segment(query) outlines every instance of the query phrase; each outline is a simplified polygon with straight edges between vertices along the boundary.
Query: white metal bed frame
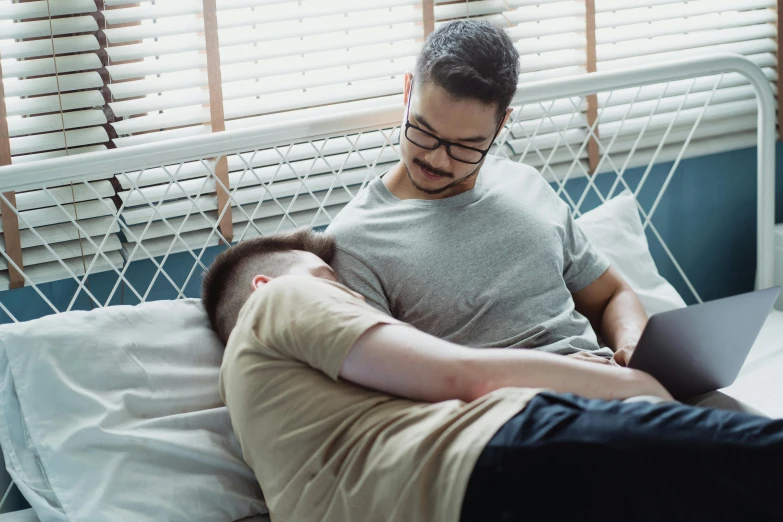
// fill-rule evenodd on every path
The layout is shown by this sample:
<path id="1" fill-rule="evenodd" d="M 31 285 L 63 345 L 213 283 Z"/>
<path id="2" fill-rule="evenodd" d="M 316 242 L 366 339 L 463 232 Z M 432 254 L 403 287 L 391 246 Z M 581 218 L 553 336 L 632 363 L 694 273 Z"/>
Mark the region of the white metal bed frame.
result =
<path id="1" fill-rule="evenodd" d="M 219 226 L 221 215 L 214 211 L 215 183 L 229 191 L 233 211 L 248 223 L 237 239 L 265 232 L 271 219 L 275 230 L 285 226 L 302 225 L 301 216 L 313 226 L 331 221 L 330 211 L 345 203 L 345 196 L 334 206 L 327 200 L 336 189 L 344 188 L 349 198 L 374 175 L 381 173 L 379 164 L 395 161 L 402 107 L 396 104 L 305 121 L 290 121 L 259 127 L 16 165 L 0 168 L 0 198 L 13 209 L 23 227 L 78 286 L 66 310 L 57 309 L 34 279 L 33 269 L 20 269 L 26 282 L 54 313 L 72 309 L 79 293 L 86 293 L 97 306 L 109 305 L 121 282 L 143 302 L 158 276 L 169 279 L 179 298 L 187 297 L 184 288 L 200 266 L 206 247 L 223 238 Z M 749 82 L 755 93 L 757 108 L 757 250 L 756 287 L 772 286 L 773 278 L 775 103 L 767 76 L 750 61 L 738 55 L 722 55 L 521 85 L 513 104 L 520 107 L 498 139 L 494 153 L 527 162 L 531 148 L 543 174 L 557 183 L 559 192 L 578 215 L 590 189 L 603 201 L 628 186 L 622 175 L 634 164 L 633 157 L 668 87 L 678 82 L 686 91 L 653 152 L 642 179 L 634 192 L 637 196 L 654 163 L 663 158 L 673 163 L 653 205 L 646 210 L 639 204 L 645 224 L 658 239 L 696 297 L 701 300 L 651 220 L 724 75 L 736 73 Z M 49 200 L 51 211 L 58 210 L 65 227 L 72 227 L 81 249 L 95 253 L 79 256 L 83 274 L 63 258 L 56 242 L 49 242 L 40 234 L 49 224 L 36 224 L 34 214 L 13 207 L 2 193 L 36 191 L 35 196 Z M 611 94 L 625 90 L 635 91 L 614 135 L 595 136 L 596 123 L 586 129 L 575 151 L 567 137 L 574 119 L 584 111 L 579 99 L 597 93 Z M 649 115 L 636 123 L 642 125 L 632 144 L 620 166 L 611 151 L 644 86 L 666 83 Z M 715 84 L 701 91 L 706 100 L 695 114 L 694 124 L 667 159 L 664 144 L 694 85 L 706 78 Z M 144 236 L 154 225 L 169 233 L 150 241 L 162 241 L 165 251 L 160 261 L 152 259 L 157 271 L 145 292 L 126 279 L 126 271 L 137 254 L 150 259 L 161 252 L 161 248 L 148 248 Z M 96 200 L 110 218 L 99 231 L 88 230 L 86 219 L 79 219 L 75 202 L 63 200 L 62 186 L 74 187 Z M 600 191 L 581 160 L 591 136 L 599 142 L 603 170 L 614 171 L 617 176 L 608 195 Z M 185 284 L 177 285 L 163 269 L 166 259 L 176 251 L 190 252 L 194 262 Z M 107 300 L 99 300 L 90 290 L 86 277 L 100 270 L 114 272 L 117 280 Z M 542 152 L 541 128 L 565 119 L 551 115 L 556 99 L 561 107 L 573 106 L 564 128 L 554 128 L 552 143 Z M 119 206 L 103 199 L 92 183 L 112 178 L 125 188 Z M 215 158 L 229 156 L 236 167 L 232 187 L 225 187 L 215 176 Z M 118 230 L 126 236 L 121 263 L 109 258 L 105 246 Z M 576 200 L 564 189 L 570 178 L 586 176 L 587 186 Z M 262 195 L 249 216 L 239 189 L 259 189 Z M 531 133 L 523 122 L 524 108 L 532 105 L 541 117 Z M 283 182 L 275 179 L 281 170 L 287 171 L 289 185 L 295 188 L 293 195 L 274 195 Z M 188 211 L 167 218 L 163 207 L 171 201 L 185 203 Z M 259 174 L 256 155 L 268 158 L 260 163 L 277 167 L 270 180 Z M 127 211 L 144 208 L 151 218 L 130 225 Z M 565 152 L 573 158 L 558 176 L 552 160 Z M 188 219 L 208 224 L 193 241 L 189 238 Z M 157 200 L 146 193 L 145 176 L 150 176 L 156 187 Z M 297 197 L 312 196 L 303 212 L 297 205 Z M 273 209 L 271 216 L 256 215 L 264 203 Z M 19 268 L 3 247 L 0 252 L 8 265 Z M 0 307 L 13 321 L 17 320 L 3 303 L 0 291 Z M 303 175 L 297 162 L 310 163 Z M 201 174 L 180 176 L 187 168 Z M 514 149 L 515 130 L 522 135 Z M 187 182 L 200 184 L 196 191 Z M 336 168 L 328 160 L 341 162 Z"/>
<path id="2" fill-rule="evenodd" d="M 76 293 L 65 311 L 57 308 L 37 285 L 33 268 L 20 269 L 25 281 L 53 312 L 70 311 L 82 291 L 97 306 L 109 305 L 120 283 L 143 302 L 158 276 L 170 280 L 179 298 L 186 297 L 184 290 L 200 266 L 205 247 L 224 239 L 218 226 L 222 214 L 216 218 L 205 201 L 215 197 L 214 183 L 229 191 L 232 211 L 247 222 L 244 232 L 235 239 L 264 232 L 257 215 L 262 202 L 279 214 L 281 224 L 296 224 L 297 200 L 309 196 L 317 203 L 311 226 L 330 222 L 329 199 L 342 187 L 349 198 L 378 171 L 378 164 L 395 161 L 401 110 L 396 104 L 308 120 L 288 121 L 258 127 L 8 166 L 0 168 L 0 198 L 16 212 L 20 226 L 40 252 L 62 267 L 62 278 L 77 281 Z M 559 184 L 559 191 L 578 216 L 586 195 L 592 189 L 602 201 L 628 185 L 622 176 L 631 165 L 646 130 L 661 115 L 655 112 L 668 88 L 678 83 L 684 91 L 661 140 L 647 163 L 642 185 L 652 165 L 664 158 L 674 162 L 653 206 L 646 210 L 639 205 L 645 223 L 662 245 L 697 299 L 701 300 L 651 220 L 675 170 L 685 153 L 724 75 L 738 73 L 753 87 L 758 108 L 756 142 L 758 149 L 758 232 L 756 287 L 771 286 L 773 278 L 775 104 L 767 76 L 752 62 L 738 55 L 723 54 L 714 56 L 520 85 L 513 105 L 519 106 L 497 141 L 494 153 L 538 163 L 542 173 Z M 34 195 L 50 208 L 71 231 L 83 255 L 67 263 L 57 245 L 38 233 L 50 222 L 36 223 L 34 213 L 14 208 L 2 193 L 36 191 Z M 604 107 L 592 127 L 573 124 L 584 111 L 581 101 L 589 94 L 604 93 L 606 104 L 618 92 L 627 97 L 634 93 L 613 135 L 595 135 Z M 601 152 L 600 170 L 613 171 L 618 175 L 609 194 L 601 193 L 582 161 L 590 137 L 598 141 Z M 146 291 L 136 287 L 124 277 L 130 259 L 162 257 L 161 263 L 153 259 L 157 272 Z M 694 124 L 667 159 L 665 155 L 674 122 L 683 113 L 688 97 L 706 101 L 694 110 Z M 75 194 L 74 187 L 85 194 L 99 214 L 112 217 L 101 231 L 88 230 L 77 204 L 62 194 Z M 189 251 L 195 261 L 185 284 L 180 286 L 167 275 L 162 263 L 176 251 Z M 102 300 L 91 293 L 86 276 L 108 269 L 118 277 L 110 298 Z M 92 182 L 114 178 L 123 188 L 120 207 L 103 198 Z M 230 188 L 215 177 L 214 159 L 223 156 L 230 158 L 235 170 Z M 168 248 L 150 248 L 144 235 L 157 226 L 172 237 Z M 282 169 L 294 194 L 287 209 L 274 193 L 282 184 L 273 185 Z M 261 198 L 250 215 L 238 189 L 254 186 Z M 565 190 L 566 182 L 585 175 L 588 185 L 577 200 Z M 621 163 L 611 149 L 618 138 L 635 141 Z M 209 235 L 201 245 L 188 230 L 197 222 L 208 223 Z M 188 209 L 175 219 L 160 211 L 175 198 Z M 276 172 L 270 178 L 259 175 L 258 158 L 265 157 L 267 168 L 277 162 Z M 620 129 L 636 116 L 637 136 L 621 136 Z M 539 116 L 535 129 L 521 120 L 530 106 Z M 126 237 L 121 261 L 117 254 L 115 237 L 118 230 Z M 642 103 L 644 85 L 666 84 Z M 150 219 L 129 225 L 129 216 L 140 211 Z M 580 127 L 584 137 L 571 145 L 568 137 Z M 542 127 L 547 127 L 551 139 L 543 153 Z M 0 253 L 8 265 L 19 268 L 3 247 Z M 698 93 L 691 92 L 695 84 L 713 81 Z M 644 119 L 635 115 L 648 105 L 653 107 Z M 16 319 L 0 299 L 0 307 L 12 320 Z M 561 163 L 560 175 L 551 168 L 558 157 Z M 145 186 L 148 178 L 158 185 L 156 191 Z M 303 174 L 301 162 L 312 161 Z M 201 175 L 179 174 L 189 169 Z M 319 168 L 332 177 L 316 175 Z M 158 237 L 156 245 L 164 244 L 166 237 Z M 562 155 L 574 158 L 562 164 Z M 362 140 L 374 146 L 363 149 Z M 71 187 L 58 193 L 54 187 Z"/>

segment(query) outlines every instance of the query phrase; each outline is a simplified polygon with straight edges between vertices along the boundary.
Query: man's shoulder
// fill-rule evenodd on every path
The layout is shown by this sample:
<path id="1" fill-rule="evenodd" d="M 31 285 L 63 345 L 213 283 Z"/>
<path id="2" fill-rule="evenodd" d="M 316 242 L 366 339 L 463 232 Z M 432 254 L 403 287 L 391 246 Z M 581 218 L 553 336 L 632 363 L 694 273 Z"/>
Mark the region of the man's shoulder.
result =
<path id="1" fill-rule="evenodd" d="M 354 196 L 337 214 L 325 231 L 339 239 L 349 237 L 362 229 L 362 224 L 368 214 L 379 207 L 384 203 L 381 199 L 375 192 L 373 185 L 377 183 L 381 183 L 380 178 L 376 178 L 357 192 Z"/>
<path id="2" fill-rule="evenodd" d="M 510 204 L 517 208 L 557 208 L 556 204 L 559 198 L 552 186 L 536 168 L 526 164 L 500 157 L 494 157 L 488 166 L 484 183 L 485 191 L 496 204 Z"/>
<path id="3" fill-rule="evenodd" d="M 347 251 L 356 256 L 361 252 L 368 253 L 367 248 L 373 245 L 378 237 L 389 233 L 391 227 L 392 231 L 397 229 L 394 224 L 399 216 L 399 208 L 393 205 L 381 195 L 377 185 L 383 183 L 381 178 L 376 178 L 357 193 L 351 201 L 335 216 L 325 232 L 333 236 L 337 241 L 338 257 Z"/>
<path id="4" fill-rule="evenodd" d="M 490 183 L 501 183 L 518 182 L 543 186 L 548 186 L 547 182 L 538 170 L 532 166 L 500 156 L 488 156 L 486 161 L 482 170 L 488 174 L 487 178 Z"/>

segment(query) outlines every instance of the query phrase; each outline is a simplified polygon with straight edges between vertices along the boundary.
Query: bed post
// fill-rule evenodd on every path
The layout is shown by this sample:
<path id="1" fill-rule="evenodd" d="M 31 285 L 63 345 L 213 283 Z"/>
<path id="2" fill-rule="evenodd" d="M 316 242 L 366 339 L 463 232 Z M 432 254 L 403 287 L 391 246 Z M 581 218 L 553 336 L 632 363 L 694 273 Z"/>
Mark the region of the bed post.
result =
<path id="1" fill-rule="evenodd" d="M 22 255 L 18 223 L 18 217 L 15 212 L 16 204 L 15 191 L 3 193 L 4 199 L 0 199 L 0 210 L 2 217 L 4 243 L 4 249 L 6 253 L 17 266 L 19 271 L 8 262 L 8 267 L 10 283 L 9 288 L 14 289 L 24 286 L 24 278 L 19 270 L 23 270 Z M 2 65 L 0 63 L 0 167 L 11 164 L 10 135 L 8 126 L 3 83 Z"/>

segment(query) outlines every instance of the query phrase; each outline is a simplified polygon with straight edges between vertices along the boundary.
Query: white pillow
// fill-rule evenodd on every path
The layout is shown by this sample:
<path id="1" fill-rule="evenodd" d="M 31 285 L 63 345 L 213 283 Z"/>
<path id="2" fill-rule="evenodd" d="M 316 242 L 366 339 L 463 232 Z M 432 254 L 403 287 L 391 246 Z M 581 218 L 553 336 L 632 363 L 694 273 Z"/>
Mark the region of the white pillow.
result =
<path id="1" fill-rule="evenodd" d="M 659 273 L 651 256 L 635 200 L 630 192 L 626 191 L 585 214 L 575 220 L 593 245 L 605 255 L 638 295 L 649 316 L 673 309 L 685 307 L 686 303 L 673 287 Z"/>
<path id="2" fill-rule="evenodd" d="M 0 343 L 0 425 L 0 445 L 8 473 L 18 489 L 32 507 L 48 521 L 67 521 L 61 506 L 52 489 L 37 452 L 29 436 L 29 431 L 22 415 L 13 377 L 5 351 Z"/>
<path id="3" fill-rule="evenodd" d="M 43 522 L 52 520 L 205 521 L 232 521 L 267 512 L 253 471 L 245 464 L 227 412 L 218 394 L 218 376 L 224 348 L 212 331 L 198 300 L 152 302 L 136 306 L 115 306 L 88 312 L 71 312 L 0 328 L 0 353 L 4 354 L 7 374 L 11 376 L 21 425 L 11 426 L 13 403 L 2 396 L 3 415 L 0 443 L 8 461 L 21 452 L 39 458 L 41 474 L 36 485 L 15 466 L 8 466 L 26 497 L 34 487 L 48 486 L 54 503 L 42 509 L 42 498 L 28 498 Z M 26 431 L 29 448 L 18 447 Z"/>

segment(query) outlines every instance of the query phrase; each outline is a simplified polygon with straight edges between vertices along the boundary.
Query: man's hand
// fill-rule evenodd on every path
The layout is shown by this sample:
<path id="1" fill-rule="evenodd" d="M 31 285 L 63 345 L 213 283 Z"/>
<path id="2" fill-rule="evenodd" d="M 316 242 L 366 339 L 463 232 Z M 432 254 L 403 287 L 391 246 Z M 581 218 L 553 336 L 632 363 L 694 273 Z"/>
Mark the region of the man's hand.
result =
<path id="1" fill-rule="evenodd" d="M 610 362 L 619 366 L 625 367 L 627 366 L 636 347 L 636 344 L 627 344 L 618 349 L 615 353 Z"/>
<path id="2" fill-rule="evenodd" d="M 574 359 L 589 362 L 593 362 L 601 364 L 612 364 L 612 360 L 606 358 L 589 352 L 575 352 L 566 356 Z"/>

